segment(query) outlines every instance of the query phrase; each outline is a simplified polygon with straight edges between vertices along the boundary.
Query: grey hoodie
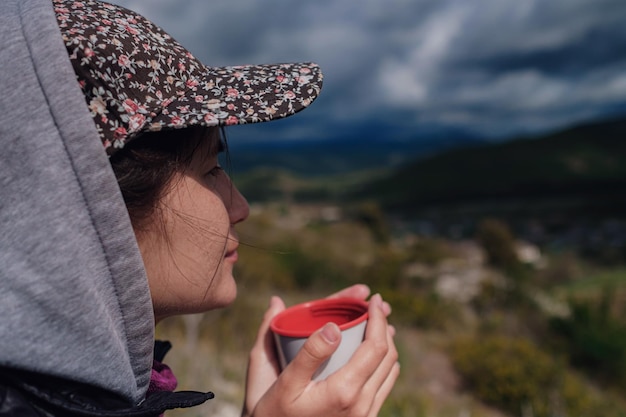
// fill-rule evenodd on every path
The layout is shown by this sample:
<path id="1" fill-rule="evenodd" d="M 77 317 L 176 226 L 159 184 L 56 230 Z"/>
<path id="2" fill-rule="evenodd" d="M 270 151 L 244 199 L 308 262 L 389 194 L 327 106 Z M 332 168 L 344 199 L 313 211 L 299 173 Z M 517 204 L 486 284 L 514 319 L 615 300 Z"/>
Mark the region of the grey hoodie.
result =
<path id="1" fill-rule="evenodd" d="M 149 383 L 152 361 L 153 337 L 153 314 L 145 272 L 128 216 L 113 173 L 78 84 L 63 43 L 50 0 L 1 0 L 0 8 L 0 307 L 2 314 L 0 329 L 0 366 L 40 372 L 102 387 L 120 395 L 136 404 L 144 398 Z"/>

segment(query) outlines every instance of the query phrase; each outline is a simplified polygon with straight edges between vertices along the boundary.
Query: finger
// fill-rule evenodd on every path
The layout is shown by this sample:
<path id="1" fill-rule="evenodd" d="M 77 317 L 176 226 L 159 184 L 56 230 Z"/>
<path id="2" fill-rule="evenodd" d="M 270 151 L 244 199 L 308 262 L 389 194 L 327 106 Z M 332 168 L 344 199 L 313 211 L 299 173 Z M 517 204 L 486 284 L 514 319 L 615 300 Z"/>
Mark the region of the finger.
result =
<path id="1" fill-rule="evenodd" d="M 334 298 L 345 297 L 356 298 L 364 300 L 370 295 L 371 291 L 367 285 L 363 284 L 356 284 L 341 290 L 327 297 L 328 298 Z"/>
<path id="2" fill-rule="evenodd" d="M 393 332 L 388 326 L 386 334 L 387 342 L 387 352 L 372 375 L 365 383 L 361 390 L 361 398 L 359 401 L 363 403 L 368 415 L 375 416 L 392 389 L 399 374 L 398 353 L 393 338 Z"/>
<path id="3" fill-rule="evenodd" d="M 364 394 L 370 397 L 370 398 L 377 394 L 388 379 L 396 367 L 398 367 L 398 354 L 393 337 L 393 332 L 388 327 L 387 336 L 387 344 L 388 348 L 385 356 L 371 377 L 366 383 L 363 388 Z"/>
<path id="4" fill-rule="evenodd" d="M 371 291 L 367 285 L 363 284 L 356 284 L 346 288 L 327 297 L 328 298 L 332 298 L 347 297 L 360 299 L 365 300 L 370 295 Z M 385 316 L 389 316 L 392 311 L 391 305 L 383 300 L 383 309 Z"/>
<path id="5" fill-rule="evenodd" d="M 275 381 L 280 371 L 278 360 L 276 356 L 272 333 L 269 329 L 270 323 L 273 317 L 285 308 L 284 304 L 279 297 L 272 297 L 268 308 L 264 316 L 257 335 L 256 340 L 250 352 L 246 380 L 246 390 L 243 415 L 250 415 L 263 395 L 267 390 L 269 385 Z"/>
<path id="6" fill-rule="evenodd" d="M 376 393 L 371 407 L 368 416 L 373 417 L 378 416 L 379 412 L 392 390 L 399 376 L 400 372 L 400 365 L 397 361 L 393 366 L 391 371 L 384 382 Z"/>
<path id="7" fill-rule="evenodd" d="M 270 306 L 265 315 L 260 330 L 264 332 L 263 347 L 263 351 L 267 356 L 269 360 L 276 369 L 279 370 L 279 366 L 278 359 L 275 353 L 275 344 L 272 332 L 269 330 L 271 321 L 276 315 L 285 309 L 285 305 L 281 298 L 277 296 L 273 296 L 270 301 Z"/>
<path id="8" fill-rule="evenodd" d="M 390 358 L 385 362 L 389 348 L 391 337 L 387 328 L 387 324 L 383 309 L 383 304 L 381 296 L 377 294 L 370 299 L 368 311 L 369 316 L 363 343 L 358 348 L 346 365 L 328 377 L 325 382 L 331 387 L 341 387 L 339 407 L 356 407 L 355 415 L 368 415 L 374 403 L 375 395 L 379 387 L 385 379 L 384 370 L 379 370 L 381 365 L 388 370 L 393 366 L 389 364 Z M 369 380 L 376 374 L 377 385 Z"/>
<path id="9" fill-rule="evenodd" d="M 272 318 L 283 310 L 285 309 L 285 305 L 281 298 L 277 296 L 272 296 L 268 308 L 265 313 L 257 335 L 258 336 L 264 335 L 268 331 Z M 257 342 L 260 341 L 257 336 Z"/>
<path id="10" fill-rule="evenodd" d="M 293 360 L 285 369 L 281 375 L 282 380 L 295 392 L 302 392 L 307 385 L 311 383 L 313 376 L 318 369 L 336 350 L 341 340 L 341 332 L 338 326 L 334 323 L 327 323 L 324 327 L 318 330 L 309 337 Z"/>
<path id="11" fill-rule="evenodd" d="M 382 309 L 386 317 L 387 317 L 391 314 L 392 310 L 392 309 L 389 303 L 384 301 L 383 301 L 382 305 Z"/>
<path id="12" fill-rule="evenodd" d="M 273 296 L 270 300 L 270 304 L 264 315 L 263 320 L 258 331 L 256 340 L 251 351 L 251 362 L 258 360 L 266 360 L 272 363 L 272 364 L 278 371 L 279 367 L 278 361 L 275 354 L 274 339 L 271 331 L 269 330 L 272 319 L 279 313 L 285 309 L 285 305 L 281 298 L 277 296 Z"/>
<path id="13" fill-rule="evenodd" d="M 387 330 L 388 324 L 386 318 L 386 310 L 385 303 L 380 295 L 381 294 L 376 294 L 370 298 L 368 313 L 369 318 L 365 336 L 366 339 L 371 339 L 382 338 L 382 340 L 387 340 Z"/>
<path id="14" fill-rule="evenodd" d="M 361 390 L 366 382 L 370 379 L 387 353 L 388 349 L 388 337 L 387 322 L 382 309 L 382 298 L 377 294 L 371 298 L 368 309 L 368 321 L 366 329 L 364 341 L 357 349 L 347 364 L 339 371 L 328 378 L 341 379 L 344 385 L 348 386 L 356 390 Z"/>

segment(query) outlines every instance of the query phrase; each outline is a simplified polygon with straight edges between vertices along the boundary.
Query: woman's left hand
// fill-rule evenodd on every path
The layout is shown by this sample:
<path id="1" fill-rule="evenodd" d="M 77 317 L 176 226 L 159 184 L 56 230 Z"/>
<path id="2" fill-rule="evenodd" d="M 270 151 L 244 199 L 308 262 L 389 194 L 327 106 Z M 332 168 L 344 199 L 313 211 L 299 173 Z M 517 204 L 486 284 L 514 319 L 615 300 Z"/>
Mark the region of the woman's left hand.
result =
<path id="1" fill-rule="evenodd" d="M 285 304 L 279 297 L 273 296 L 270 301 L 270 305 L 265 314 L 249 357 L 246 385 L 246 392 L 242 417 L 250 416 L 259 400 L 276 381 L 280 372 L 280 367 L 276 352 L 272 333 L 270 329 L 270 323 L 273 317 L 285 309 Z M 366 300 L 371 292 L 368 286 L 361 284 L 356 284 L 331 295 L 326 298 L 348 297 Z M 391 308 L 388 303 L 383 302 L 383 311 L 387 317 L 391 312 Z"/>

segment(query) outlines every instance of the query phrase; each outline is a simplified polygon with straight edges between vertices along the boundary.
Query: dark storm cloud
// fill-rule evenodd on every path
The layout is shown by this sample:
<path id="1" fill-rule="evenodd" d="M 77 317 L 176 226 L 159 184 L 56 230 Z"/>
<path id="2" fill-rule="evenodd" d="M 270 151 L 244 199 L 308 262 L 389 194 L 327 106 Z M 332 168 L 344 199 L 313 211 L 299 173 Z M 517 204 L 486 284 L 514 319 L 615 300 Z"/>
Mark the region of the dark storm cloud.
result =
<path id="1" fill-rule="evenodd" d="M 277 123 L 272 135 L 294 138 L 346 134 L 360 125 L 396 126 L 408 137 L 423 131 L 450 127 L 490 137 L 497 137 L 542 131 L 586 119 L 626 110 L 626 0 L 321 0 L 314 2 L 287 0 L 190 0 L 183 2 L 168 0 L 119 0 L 124 4 L 156 21 L 209 65 L 220 65 L 311 60 L 319 63 L 325 71 L 325 88 L 317 103 L 293 120 Z"/>
<path id="2" fill-rule="evenodd" d="M 624 62 L 624 56 L 615 52 L 620 51 L 626 51 L 626 31 L 620 31 L 619 27 L 614 25 L 597 28 L 593 28 L 577 37 L 570 40 L 569 44 L 527 51 L 514 51 L 498 53 L 491 56 L 461 55 L 451 59 L 447 66 L 449 71 L 455 68 L 464 68 L 468 70 L 477 70 L 493 74 L 517 71 L 530 68 L 541 72 L 563 77 L 573 76 L 600 68 L 604 68 Z"/>

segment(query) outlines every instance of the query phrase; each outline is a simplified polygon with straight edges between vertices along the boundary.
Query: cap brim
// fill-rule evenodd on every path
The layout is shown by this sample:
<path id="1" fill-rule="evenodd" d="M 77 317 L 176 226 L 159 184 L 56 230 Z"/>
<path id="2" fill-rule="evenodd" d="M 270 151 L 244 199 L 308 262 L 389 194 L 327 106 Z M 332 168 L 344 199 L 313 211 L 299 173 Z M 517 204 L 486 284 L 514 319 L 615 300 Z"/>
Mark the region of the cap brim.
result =
<path id="1" fill-rule="evenodd" d="M 185 92 L 163 107 L 163 111 L 154 117 L 147 127 L 151 131 L 167 128 L 176 128 L 193 125 L 222 126 L 263 122 L 290 116 L 309 106 L 319 95 L 322 85 L 323 76 L 318 65 L 311 63 L 295 63 L 293 64 L 276 64 L 205 68 L 199 76 L 187 80 Z"/>

